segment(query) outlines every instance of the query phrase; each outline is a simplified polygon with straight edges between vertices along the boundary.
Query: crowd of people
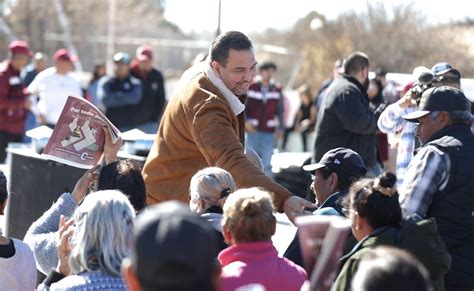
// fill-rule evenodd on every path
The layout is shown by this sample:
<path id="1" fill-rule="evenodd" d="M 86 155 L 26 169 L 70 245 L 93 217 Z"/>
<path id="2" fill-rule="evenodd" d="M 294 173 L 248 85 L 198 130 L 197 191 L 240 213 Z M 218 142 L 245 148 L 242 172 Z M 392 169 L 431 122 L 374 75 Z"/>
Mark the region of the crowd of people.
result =
<path id="1" fill-rule="evenodd" d="M 76 73 L 74 64 L 78 59 L 65 48 L 58 49 L 52 56 L 53 63 L 52 67 L 47 67 L 48 57 L 40 51 L 33 54 L 26 41 L 12 41 L 9 46 L 9 56 L 1 65 L 0 70 L 1 94 L 0 101 L 0 163 L 3 163 L 6 157 L 5 150 L 9 142 L 16 142 L 29 141 L 24 132 L 41 125 L 45 125 L 54 128 L 69 95 L 84 97 L 98 108 L 122 131 L 137 128 L 147 133 L 156 133 L 161 115 L 166 105 L 164 78 L 160 71 L 153 67 L 153 52 L 151 47 L 146 45 L 141 46 L 137 49 L 135 58 L 131 58 L 127 53 L 117 52 L 113 57 L 114 68 L 111 76 L 106 75 L 105 64 L 100 61 L 93 67 L 90 80 L 85 80 Z M 31 57 L 32 64 L 27 66 Z"/>
<path id="2" fill-rule="evenodd" d="M 84 173 L 70 193 L 64 193 L 31 225 L 23 239 L 0 236 L 0 289 L 17 290 L 180 290 L 315 290 L 312 274 L 305 267 L 298 232 L 281 258 L 272 241 L 276 228 L 276 212 L 284 212 L 293 224 L 302 215 L 344 216 L 352 225 L 334 277 L 324 278 L 328 290 L 474 290 L 474 232 L 474 137 L 472 131 L 471 104 L 460 88 L 461 73 L 446 62 L 437 64 L 431 68 L 416 67 L 413 82 L 398 86 L 386 80 L 386 71 L 378 70 L 375 79 L 369 81 L 370 61 L 364 52 L 355 52 L 336 62 L 332 78 L 320 89 L 314 101 L 307 85 L 300 88 L 301 106 L 291 128 L 284 128 L 284 98 L 281 86 L 272 79 L 277 67 L 273 62 L 257 63 L 252 42 L 241 32 L 231 31 L 219 35 L 210 46 L 207 58 L 191 67 L 183 74 L 169 104 L 165 102 L 162 75 L 152 67 L 152 48 L 140 46 L 134 59 L 122 51 L 114 55 L 114 76 L 106 76 L 103 64 L 97 63 L 88 91 L 77 82 L 72 71 L 73 58 L 65 48 L 54 53 L 55 66 L 41 71 L 43 54 L 35 54 L 36 76 L 21 79 L 20 73 L 33 55 L 26 42 L 16 41 L 9 45 L 10 55 L 0 69 L 0 141 L 2 146 L 22 139 L 30 110 L 39 123 L 53 127 L 66 96 L 75 89 L 99 107 L 121 131 L 135 128 L 158 131 L 143 168 L 130 160 L 116 160 L 123 140 L 115 142 L 106 134 L 102 163 Z M 306 134 L 313 128 L 315 133 L 312 161 L 301 168 L 312 176 L 310 190 L 316 199 L 314 204 L 273 181 L 270 163 L 275 138 L 287 135 L 289 130 L 299 130 L 306 144 Z M 396 175 L 383 169 L 390 135 L 399 136 Z M 16 199 L 8 193 L 6 176 L 0 171 L 0 214 L 5 209 L 7 199 Z M 36 269 L 46 277 L 37 282 Z"/>

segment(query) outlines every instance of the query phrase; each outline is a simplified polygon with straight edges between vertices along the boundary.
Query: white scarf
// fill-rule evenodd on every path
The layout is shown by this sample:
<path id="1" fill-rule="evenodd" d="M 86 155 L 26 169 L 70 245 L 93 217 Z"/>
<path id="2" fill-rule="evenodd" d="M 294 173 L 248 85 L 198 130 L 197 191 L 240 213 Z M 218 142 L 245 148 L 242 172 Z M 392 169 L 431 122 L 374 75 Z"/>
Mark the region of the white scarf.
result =
<path id="1" fill-rule="evenodd" d="M 222 80 L 210 65 L 210 60 L 205 60 L 206 66 L 204 66 L 204 72 L 209 79 L 219 90 L 224 96 L 230 105 L 231 108 L 235 115 L 236 116 L 243 112 L 245 108 L 245 106 L 231 90 L 226 86 Z"/>

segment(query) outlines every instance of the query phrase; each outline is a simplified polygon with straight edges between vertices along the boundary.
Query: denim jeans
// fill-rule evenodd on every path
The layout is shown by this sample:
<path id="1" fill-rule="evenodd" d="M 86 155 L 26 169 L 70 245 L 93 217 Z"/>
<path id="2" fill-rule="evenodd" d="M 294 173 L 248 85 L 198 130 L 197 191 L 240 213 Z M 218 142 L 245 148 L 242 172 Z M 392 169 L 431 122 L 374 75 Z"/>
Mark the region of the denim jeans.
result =
<path id="1" fill-rule="evenodd" d="M 274 146 L 274 133 L 258 132 L 253 133 L 247 133 L 246 138 L 246 146 L 251 148 L 258 154 L 262 161 L 264 166 L 264 173 L 270 177 L 274 177 L 271 168 L 271 160 L 273 152 Z"/>

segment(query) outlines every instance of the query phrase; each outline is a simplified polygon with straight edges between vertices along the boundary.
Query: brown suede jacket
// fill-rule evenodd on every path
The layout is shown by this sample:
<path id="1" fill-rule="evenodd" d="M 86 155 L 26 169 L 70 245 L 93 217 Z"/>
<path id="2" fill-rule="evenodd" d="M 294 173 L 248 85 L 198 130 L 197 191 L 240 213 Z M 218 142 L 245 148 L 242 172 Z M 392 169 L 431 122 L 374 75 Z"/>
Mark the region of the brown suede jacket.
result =
<path id="1" fill-rule="evenodd" d="M 147 204 L 153 204 L 168 200 L 179 200 L 189 202 L 189 186 L 191 177 L 200 169 L 212 166 L 220 167 L 230 172 L 239 188 L 256 187 L 261 187 L 271 193 L 276 209 L 281 210 L 284 202 L 292 194 L 283 187 L 274 182 L 249 161 L 244 153 L 244 120 L 243 113 L 236 116 L 225 97 L 204 73 L 199 73 L 178 89 L 170 101 L 163 115 L 156 139 L 144 166 L 143 173 L 147 189 Z"/>

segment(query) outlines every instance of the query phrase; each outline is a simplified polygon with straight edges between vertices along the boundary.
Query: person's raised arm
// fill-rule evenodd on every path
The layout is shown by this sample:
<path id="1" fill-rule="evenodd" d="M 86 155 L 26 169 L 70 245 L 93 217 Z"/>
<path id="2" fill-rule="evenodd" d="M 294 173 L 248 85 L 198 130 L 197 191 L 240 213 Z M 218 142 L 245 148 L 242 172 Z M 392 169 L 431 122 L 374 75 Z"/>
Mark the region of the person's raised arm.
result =
<path id="1" fill-rule="evenodd" d="M 110 135 L 108 127 L 104 127 L 101 129 L 103 129 L 105 137 L 104 149 L 103 158 L 103 162 L 107 165 L 115 161 L 117 157 L 118 152 L 122 146 L 123 142 L 122 138 L 119 136 L 117 141 L 114 144 Z"/>

